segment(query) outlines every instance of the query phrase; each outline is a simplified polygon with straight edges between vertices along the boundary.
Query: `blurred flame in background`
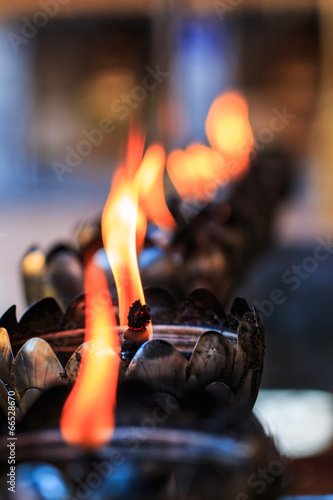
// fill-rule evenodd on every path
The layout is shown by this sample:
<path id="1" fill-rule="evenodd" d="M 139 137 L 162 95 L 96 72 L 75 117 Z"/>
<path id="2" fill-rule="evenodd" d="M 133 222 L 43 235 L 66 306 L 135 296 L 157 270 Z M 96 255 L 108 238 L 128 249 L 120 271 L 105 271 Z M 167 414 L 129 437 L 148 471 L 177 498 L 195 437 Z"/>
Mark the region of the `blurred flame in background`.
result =
<path id="1" fill-rule="evenodd" d="M 148 219 L 152 221 L 159 227 L 166 229 L 171 229 L 175 226 L 175 222 L 166 204 L 164 192 L 163 177 L 165 165 L 165 149 L 159 144 L 154 144 L 147 149 L 139 169 L 136 175 L 136 181 L 138 184 L 140 200 L 140 207 L 144 212 Z"/>
<path id="2" fill-rule="evenodd" d="M 243 173 L 247 168 L 249 160 L 249 155 L 254 143 L 252 130 L 248 116 L 248 107 L 245 98 L 240 94 L 236 92 L 228 92 L 217 97 L 213 102 L 208 113 L 205 126 L 207 137 L 209 142 L 212 147 L 221 153 L 226 162 L 228 168 L 228 162 L 233 161 L 232 176 L 237 176 Z"/>
<path id="3" fill-rule="evenodd" d="M 222 185 L 225 180 L 225 163 L 220 153 L 210 148 L 199 143 L 192 143 L 187 147 L 185 151 L 178 149 L 173 151 L 168 155 L 167 164 L 168 174 L 178 193 L 183 199 L 194 197 L 198 199 L 207 198 L 207 185 L 213 181 L 213 187 L 210 193 L 211 199 L 215 196 L 218 186 L 219 179 Z"/>
<path id="4" fill-rule="evenodd" d="M 247 169 L 249 161 L 249 155 L 253 145 L 253 135 L 248 116 L 248 107 L 246 101 L 240 93 L 230 92 L 221 95 L 214 100 L 207 115 L 206 124 L 206 132 L 211 148 L 199 143 L 193 143 L 188 146 L 185 151 L 178 149 L 171 152 L 167 159 L 167 170 L 171 180 L 180 196 L 184 199 L 211 200 L 215 197 L 217 191 L 229 181 L 244 173 Z"/>

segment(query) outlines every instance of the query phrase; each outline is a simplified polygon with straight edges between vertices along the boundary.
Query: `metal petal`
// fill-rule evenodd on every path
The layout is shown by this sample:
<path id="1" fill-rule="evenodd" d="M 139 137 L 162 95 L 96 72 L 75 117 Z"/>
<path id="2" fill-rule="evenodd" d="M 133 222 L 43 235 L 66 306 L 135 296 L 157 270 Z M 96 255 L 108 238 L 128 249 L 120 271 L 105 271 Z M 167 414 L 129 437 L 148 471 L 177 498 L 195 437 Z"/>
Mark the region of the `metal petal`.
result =
<path id="1" fill-rule="evenodd" d="M 55 297 L 62 306 L 66 308 L 76 296 L 82 292 L 84 288 L 83 283 L 83 268 L 81 259 L 76 249 L 66 244 L 58 244 L 51 249 L 47 254 L 46 269 L 47 288 L 51 296 Z"/>
<path id="2" fill-rule="evenodd" d="M 254 317 L 256 321 L 254 324 L 247 321 L 242 321 L 238 328 L 238 341 L 246 355 L 247 365 L 244 372 L 246 378 L 249 379 L 248 372 L 252 371 L 251 382 L 251 390 L 248 396 L 250 405 L 253 405 L 256 399 L 260 386 L 263 368 L 264 344 L 264 331 L 256 316 L 256 312 L 253 308 Z M 244 381 L 241 382 L 243 387 L 242 392 L 244 392 Z M 239 388 L 237 392 L 241 389 Z"/>
<path id="3" fill-rule="evenodd" d="M 209 328 L 219 328 L 222 322 L 226 317 L 224 310 L 222 306 L 217 299 L 214 294 L 207 289 L 203 288 L 198 288 L 193 291 L 179 307 L 176 317 L 176 324 L 186 324 L 196 326 L 206 326 Z"/>
<path id="4" fill-rule="evenodd" d="M 19 326 L 22 334 L 22 338 L 27 339 L 37 334 L 38 335 L 53 331 L 54 331 L 62 315 L 62 311 L 54 298 L 48 297 L 37 301 L 25 311 L 19 322 Z"/>
<path id="5" fill-rule="evenodd" d="M 186 370 L 188 363 L 185 357 L 169 343 L 159 339 L 149 341 L 142 345 L 133 358 L 127 370 L 126 379 L 135 380 L 140 380 L 146 383 L 156 392 L 164 392 L 172 395 L 177 398 L 182 396 L 185 390 L 186 378 Z"/>
<path id="6" fill-rule="evenodd" d="M 264 328 L 261 321 L 259 314 L 255 308 L 254 306 L 252 309 L 252 313 L 255 324 L 256 336 L 256 346 L 258 354 L 258 369 L 260 373 L 260 379 L 262 374 L 263 368 L 263 363 L 265 351 L 265 335 Z"/>
<path id="7" fill-rule="evenodd" d="M 58 331 L 65 330 L 71 330 L 85 327 L 85 293 L 81 293 L 71 302 L 61 318 L 58 327 Z"/>
<path id="8" fill-rule="evenodd" d="M 208 393 L 220 400 L 225 401 L 228 406 L 232 408 L 236 408 L 237 407 L 237 403 L 235 397 L 227 385 L 222 382 L 214 382 L 210 384 L 209 384 L 205 389 Z"/>
<path id="9" fill-rule="evenodd" d="M 41 390 L 34 388 L 30 389 L 28 389 L 23 395 L 20 401 L 18 410 L 16 412 L 18 420 L 22 420 L 26 413 L 39 398 L 42 394 L 43 393 Z"/>
<path id="10" fill-rule="evenodd" d="M 176 302 L 172 296 L 163 288 L 155 286 L 151 286 L 149 287 L 145 287 L 144 292 L 147 306 L 150 308 L 151 312 L 152 319 L 154 324 L 169 324 L 173 321 L 174 317 L 174 313 L 177 308 Z"/>
<path id="11" fill-rule="evenodd" d="M 64 370 L 52 348 L 47 342 L 39 338 L 32 338 L 24 344 L 18 353 L 15 359 L 12 372 L 13 376 L 13 384 L 19 400 L 27 390 L 31 388 L 35 388 L 43 391 L 57 385 L 63 385 L 68 383 Z"/>
<path id="12" fill-rule="evenodd" d="M 83 354 L 89 354 L 89 356 L 99 358 L 107 356 L 110 360 L 116 356 L 118 357 L 118 354 L 109 347 L 105 343 L 96 341 L 89 341 L 80 345 L 76 351 L 72 355 L 66 364 L 65 371 L 69 380 L 71 384 L 74 384 L 78 374 Z"/>
<path id="13" fill-rule="evenodd" d="M 83 343 L 84 339 L 84 329 L 74 330 L 60 331 L 39 336 L 44 340 L 47 341 L 57 355 L 59 360 L 62 364 L 64 366 L 70 357 L 77 348 Z"/>
<path id="14" fill-rule="evenodd" d="M 242 297 L 236 297 L 234 300 L 229 313 L 237 318 L 241 319 L 245 316 L 244 315 L 251 312 L 251 310 L 246 300 Z"/>
<path id="15" fill-rule="evenodd" d="M 247 362 L 246 355 L 238 339 L 237 343 L 237 347 L 235 361 L 231 378 L 229 386 L 234 393 L 237 389 L 241 381 L 245 374 L 247 367 Z"/>
<path id="16" fill-rule="evenodd" d="M 26 300 L 29 305 L 30 305 L 39 300 L 45 296 L 45 254 L 40 248 L 32 247 L 25 255 L 22 261 L 21 267 L 24 289 Z"/>
<path id="17" fill-rule="evenodd" d="M 25 311 L 18 324 L 16 329 L 13 332 L 7 328 L 11 339 L 11 343 L 14 355 L 15 355 L 27 340 L 56 330 L 56 326 L 62 314 L 60 307 L 54 299 L 50 297 L 47 297 L 36 302 Z"/>
<path id="18" fill-rule="evenodd" d="M 242 380 L 235 394 L 235 398 L 237 402 L 240 407 L 247 410 L 251 410 L 253 407 L 258 394 L 258 390 L 254 379 L 253 372 L 250 368 L 246 375 Z"/>
<path id="19" fill-rule="evenodd" d="M 231 343 L 221 333 L 210 331 L 203 334 L 198 340 L 191 357 L 189 364 L 189 381 L 191 384 L 191 378 L 195 376 L 201 388 L 213 382 L 218 381 L 225 382 L 228 386 L 230 379 L 235 357 L 235 350 Z"/>
<path id="20" fill-rule="evenodd" d="M 0 327 L 2 327 L 6 329 L 10 336 L 12 342 L 14 341 L 12 340 L 20 337 L 20 328 L 19 328 L 16 316 L 16 305 L 13 305 L 4 313 L 0 319 Z"/>
<path id="21" fill-rule="evenodd" d="M 8 416 L 8 392 L 7 388 L 5 384 L 1 379 L 0 382 L 0 407 L 6 416 L 7 414 Z"/>
<path id="22" fill-rule="evenodd" d="M 10 343 L 9 337 L 6 328 L 0 328 L 0 378 L 8 384 L 10 379 L 10 373 L 13 360 L 14 360 Z"/>

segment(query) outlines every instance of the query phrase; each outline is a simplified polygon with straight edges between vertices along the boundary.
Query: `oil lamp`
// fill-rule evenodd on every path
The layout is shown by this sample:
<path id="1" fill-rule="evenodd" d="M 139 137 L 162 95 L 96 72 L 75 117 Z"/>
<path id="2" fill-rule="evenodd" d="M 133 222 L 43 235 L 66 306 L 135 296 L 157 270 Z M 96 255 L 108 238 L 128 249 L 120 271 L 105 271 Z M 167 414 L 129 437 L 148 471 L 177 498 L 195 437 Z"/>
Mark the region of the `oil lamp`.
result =
<path id="1" fill-rule="evenodd" d="M 130 137 L 126 165 L 118 169 L 102 217 L 102 233 L 104 245 L 117 289 L 117 304 L 111 301 L 105 276 L 88 250 L 85 255 L 85 296 L 78 297 L 63 313 L 54 299 L 47 298 L 33 304 L 18 322 L 13 307 L 0 318 L 0 345 L 1 407 L 8 412 L 8 395 L 15 393 L 16 414 L 18 422 L 17 459 L 20 464 L 34 460 L 29 466 L 38 468 L 44 460 L 54 468 L 53 475 L 59 479 L 61 470 L 64 475 L 62 482 L 69 495 L 74 489 L 75 499 L 83 485 L 92 498 L 128 499 L 135 493 L 138 499 L 172 499 L 177 494 L 180 499 L 231 499 L 249 491 L 248 475 L 278 456 L 275 447 L 265 435 L 251 412 L 258 393 L 263 368 L 264 332 L 257 311 L 240 298 L 235 300 L 228 315 L 212 293 L 198 288 L 179 304 L 164 290 L 153 288 L 144 295 L 135 250 L 142 245 L 146 223 L 144 211 L 140 216 L 140 186 L 150 158 L 156 154 L 163 165 L 163 152 L 156 147 L 140 167 L 144 141 L 143 136 L 134 130 Z M 279 491 L 282 476 L 268 486 L 271 499 Z M 39 491 L 31 485 L 31 498 L 38 498 Z M 111 458 L 116 454 L 119 460 L 117 468 Z M 92 479 L 97 474 L 98 480 L 93 488 Z M 0 448 L 3 457 L 7 448 Z M 36 431 L 36 422 L 41 423 Z"/>
<path id="2" fill-rule="evenodd" d="M 134 379 L 143 381 L 154 390 L 160 387 L 168 388 L 168 393 L 184 396 L 193 389 L 207 387 L 227 395 L 235 407 L 237 403 L 250 411 L 258 393 L 263 366 L 264 344 L 264 331 L 255 308 L 250 308 L 244 299 L 236 298 L 228 315 L 211 292 L 203 289 L 196 290 L 183 302 L 178 305 L 166 291 L 154 288 L 146 290 L 147 301 L 151 306 L 151 316 L 156 322 L 151 340 L 141 339 L 140 331 L 133 331 L 134 350 L 130 350 L 126 334 L 113 322 L 106 327 L 98 327 L 101 331 L 115 332 L 120 346 L 111 348 L 105 341 L 88 338 L 84 341 L 86 311 L 92 299 L 87 293 L 88 305 L 84 296 L 78 297 L 64 313 L 53 299 L 43 299 L 29 308 L 18 323 L 12 310 L 7 311 L 0 320 L 0 371 L 2 396 L 0 400 L 3 411 L 7 411 L 8 390 L 14 390 L 17 398 L 17 416 L 20 420 L 45 390 L 55 386 L 72 386 L 77 378 L 83 353 L 88 352 L 98 360 L 105 347 L 108 358 L 113 359 L 112 352 L 121 353 L 120 380 Z M 35 330 L 33 318 L 42 314 L 43 318 Z M 30 316 L 31 327 L 28 331 L 25 326 Z M 98 301 L 98 308 L 104 307 L 102 302 Z M 170 321 L 163 325 L 165 317 Z M 134 340 L 137 333 L 139 341 Z M 127 357 L 129 350 L 132 358 Z"/>
<path id="3" fill-rule="evenodd" d="M 207 487 L 206 498 L 233 498 L 241 493 L 251 494 L 247 480 L 250 474 L 267 465 L 267 460 L 278 460 L 277 452 L 250 411 L 255 400 L 260 381 L 264 346 L 263 329 L 255 310 L 249 308 L 244 299 L 236 299 L 228 315 L 210 291 L 196 290 L 180 305 L 163 290 L 151 289 L 146 291 L 147 303 L 151 297 L 151 313 L 154 323 L 153 338 L 140 346 L 128 366 L 115 352 L 121 349 L 89 338 L 75 349 L 74 345 L 87 328 L 76 328 L 73 318 L 79 318 L 79 323 L 94 310 L 110 313 L 114 308 L 104 301 L 93 300 L 93 294 L 84 306 L 84 296 L 78 299 L 64 312 L 57 317 L 53 300 L 44 299 L 30 308 L 24 316 L 36 317 L 43 311 L 45 334 L 39 322 L 39 337 L 26 341 L 15 356 L 14 363 L 6 329 L 1 329 L 1 353 L 2 403 L 3 409 L 8 398 L 4 391 L 13 390 L 17 396 L 17 465 L 18 476 L 27 484 L 27 477 L 44 473 L 42 467 L 47 463 L 53 481 L 59 480 L 64 491 L 76 498 L 88 491 L 92 498 L 129 499 L 135 487 L 136 498 L 173 498 L 177 494 L 181 499 L 202 498 Z M 58 429 L 62 407 L 70 403 L 69 391 L 77 378 L 84 359 L 88 355 L 98 366 L 112 369 L 109 374 L 97 368 L 87 368 L 89 383 L 94 373 L 99 377 L 90 387 L 79 386 L 83 400 L 78 406 L 78 414 L 69 413 L 62 432 L 68 435 L 69 444 L 64 441 Z M 93 430 L 94 418 L 86 409 L 91 404 L 99 414 L 115 407 L 108 399 L 118 378 L 116 412 L 111 411 L 111 421 L 102 422 L 105 430 Z M 272 499 L 279 492 L 282 476 L 267 486 Z M 21 337 L 20 324 L 27 324 L 25 317 L 14 323 L 17 339 Z M 57 331 L 57 325 L 64 325 L 69 319 L 72 330 Z M 122 330 L 110 323 L 107 328 L 118 334 L 123 341 Z M 164 318 L 171 318 L 170 325 L 155 325 Z M 64 365 L 55 353 L 57 348 L 63 359 L 69 359 Z M 92 294 L 97 270 L 92 270 L 94 279 L 89 288 Z M 92 326 L 97 316 L 93 314 L 86 325 Z M 7 448 L 0 448 L 0 456 L 5 459 Z M 37 498 L 37 485 L 29 485 Z M 52 317 L 57 321 L 53 326 L 48 319 Z M 106 330 L 99 325 L 98 332 Z M 112 426 L 112 414 L 116 425 Z"/>

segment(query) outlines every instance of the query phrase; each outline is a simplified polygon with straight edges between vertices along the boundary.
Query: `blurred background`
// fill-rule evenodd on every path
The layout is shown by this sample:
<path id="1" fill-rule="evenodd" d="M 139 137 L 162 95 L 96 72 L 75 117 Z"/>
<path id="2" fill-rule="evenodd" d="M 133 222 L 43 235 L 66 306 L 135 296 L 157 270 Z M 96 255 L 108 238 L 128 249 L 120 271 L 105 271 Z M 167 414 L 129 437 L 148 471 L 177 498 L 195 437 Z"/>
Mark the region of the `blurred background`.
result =
<path id="1" fill-rule="evenodd" d="M 69 240 L 77 223 L 100 212 L 105 202 L 114 168 L 118 164 L 128 133 L 130 111 L 135 111 L 146 128 L 148 142 L 159 140 L 170 151 L 196 140 L 206 143 L 205 120 L 212 101 L 223 91 L 234 89 L 241 91 L 247 100 L 256 152 L 279 152 L 285 155 L 293 172 L 291 192 L 275 216 L 272 244 L 248 269 L 237 291 L 260 309 L 267 332 L 267 351 L 263 384 L 264 388 L 333 389 L 333 328 L 331 319 L 333 288 L 333 65 L 333 4 L 328 0 L 255 0 L 173 1 L 131 0 L 114 1 L 94 0 L 13 0 L 0 3 L 0 315 L 12 304 L 17 304 L 19 317 L 26 308 L 18 268 L 25 252 L 33 243 L 46 247 L 58 239 Z"/>

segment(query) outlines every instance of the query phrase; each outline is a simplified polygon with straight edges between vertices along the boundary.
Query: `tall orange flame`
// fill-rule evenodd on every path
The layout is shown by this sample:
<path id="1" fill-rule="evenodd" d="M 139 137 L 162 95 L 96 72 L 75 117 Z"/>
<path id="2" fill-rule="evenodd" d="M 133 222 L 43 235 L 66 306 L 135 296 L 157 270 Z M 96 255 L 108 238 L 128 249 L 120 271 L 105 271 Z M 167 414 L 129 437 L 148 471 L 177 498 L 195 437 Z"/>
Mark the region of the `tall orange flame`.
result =
<path id="1" fill-rule="evenodd" d="M 85 278 L 85 288 L 88 292 L 86 299 L 86 335 L 78 377 L 62 412 L 60 426 L 64 439 L 69 443 L 91 448 L 105 444 L 111 438 L 115 423 L 114 415 L 119 366 L 119 341 L 113 309 L 105 276 L 102 270 L 93 264 L 92 259 L 86 267 Z M 126 166 L 117 170 L 109 197 L 105 206 L 102 217 L 102 231 L 105 249 L 113 272 L 118 293 L 120 322 L 123 327 L 127 324 L 127 316 L 132 303 L 139 299 L 143 305 L 145 301 L 138 268 L 136 249 L 136 236 L 140 241 L 144 237 L 146 222 L 145 214 L 141 211 L 141 217 L 138 225 L 139 182 L 134 178 L 142 158 L 144 138 L 139 132 L 132 131 L 129 139 Z M 148 333 L 152 336 L 151 324 Z"/>
<path id="2" fill-rule="evenodd" d="M 69 443 L 89 448 L 100 446 L 108 442 L 112 436 L 115 424 L 114 416 L 119 365 L 119 338 L 116 328 L 116 321 L 111 300 L 109 293 L 105 276 L 101 269 L 90 263 L 86 266 L 85 277 L 85 288 L 88 292 L 86 298 L 86 322 L 85 349 L 83 349 L 81 363 L 76 382 L 64 406 L 60 422 L 60 426 L 63 437 Z"/>
<path id="3" fill-rule="evenodd" d="M 142 135 L 141 141 L 129 139 L 129 148 L 137 148 L 127 154 L 131 164 L 131 171 L 129 173 L 129 165 L 117 169 L 111 190 L 102 215 L 102 231 L 104 246 L 114 277 L 118 294 L 120 327 L 126 328 L 128 315 L 130 306 L 139 299 L 143 305 L 145 301 L 137 260 L 136 238 L 138 214 L 139 192 L 139 185 L 133 178 L 134 169 L 132 169 L 132 165 L 139 165 L 138 157 L 142 154 L 144 139 Z M 152 328 L 150 324 L 147 330 L 150 337 L 152 336 Z M 145 226 L 141 220 L 141 229 Z"/>

